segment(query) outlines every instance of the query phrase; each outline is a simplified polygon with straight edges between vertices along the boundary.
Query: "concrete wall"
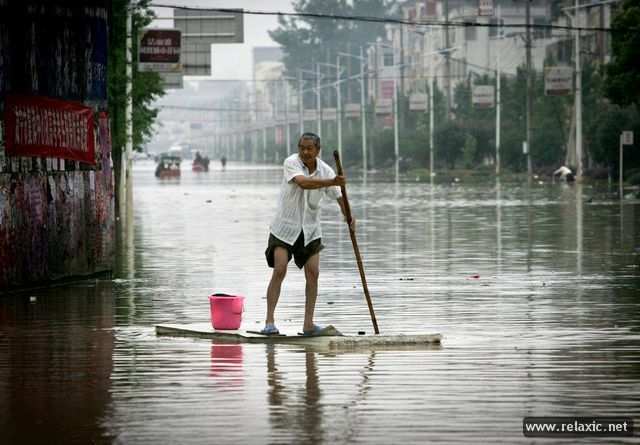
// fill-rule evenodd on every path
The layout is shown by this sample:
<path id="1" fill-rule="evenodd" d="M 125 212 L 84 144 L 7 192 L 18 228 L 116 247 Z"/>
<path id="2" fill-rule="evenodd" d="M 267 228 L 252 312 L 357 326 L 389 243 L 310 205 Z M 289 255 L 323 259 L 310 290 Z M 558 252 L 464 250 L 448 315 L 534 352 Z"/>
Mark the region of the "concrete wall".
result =
<path id="1" fill-rule="evenodd" d="M 115 214 L 111 146 L 108 127 L 107 74 L 108 34 L 110 19 L 109 0 L 39 0 L 12 1 L 0 0 L 0 74 L 0 293 L 8 289 L 43 283 L 64 278 L 87 275 L 112 269 L 115 245 Z M 81 103 L 93 111 L 95 124 L 95 164 L 49 157 L 8 156 L 5 145 L 7 108 L 5 100 L 13 94 L 54 99 L 66 102 Z"/>
<path id="2" fill-rule="evenodd" d="M 111 269 L 114 255 L 114 204 L 112 175 L 109 169 L 106 173 L 101 171 L 79 171 L 36 173 L 0 174 L 0 290 L 13 287 L 80 275 L 84 275 Z"/>

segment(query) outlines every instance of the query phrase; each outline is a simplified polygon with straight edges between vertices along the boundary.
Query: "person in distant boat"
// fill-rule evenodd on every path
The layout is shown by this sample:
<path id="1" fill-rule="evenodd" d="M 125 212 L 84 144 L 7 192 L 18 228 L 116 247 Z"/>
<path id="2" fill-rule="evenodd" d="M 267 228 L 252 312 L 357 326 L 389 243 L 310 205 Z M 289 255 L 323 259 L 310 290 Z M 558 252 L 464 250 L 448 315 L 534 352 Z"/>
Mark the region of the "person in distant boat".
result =
<path id="1" fill-rule="evenodd" d="M 320 258 L 319 253 L 324 247 L 321 240 L 320 213 L 320 202 L 323 197 L 335 198 L 344 216 L 345 210 L 339 186 L 345 185 L 346 181 L 345 176 L 337 176 L 332 168 L 319 157 L 321 146 L 319 137 L 313 133 L 303 133 L 298 142 L 298 152 L 286 158 L 283 165 L 284 173 L 276 214 L 271 223 L 268 244 L 265 254 L 269 267 L 273 268 L 272 276 L 267 289 L 267 310 L 265 326 L 261 333 L 271 335 L 279 333 L 274 320 L 275 309 L 280 295 L 281 286 L 286 274 L 288 264 L 292 257 L 299 270 L 304 268 L 306 284 L 305 292 L 306 296 L 303 335 L 313 335 L 319 333 L 323 328 L 314 324 L 313 319 L 317 294 Z M 355 231 L 355 220 L 352 220 L 351 227 Z"/>
<path id="2" fill-rule="evenodd" d="M 560 179 L 565 181 L 568 182 L 573 182 L 575 178 L 572 172 L 569 168 L 565 166 L 562 166 L 553 172 L 553 177 L 559 176 Z"/>
<path id="3" fill-rule="evenodd" d="M 223 155 L 220 160 L 221 161 L 222 169 L 223 170 L 225 170 L 227 161 L 226 157 Z"/>

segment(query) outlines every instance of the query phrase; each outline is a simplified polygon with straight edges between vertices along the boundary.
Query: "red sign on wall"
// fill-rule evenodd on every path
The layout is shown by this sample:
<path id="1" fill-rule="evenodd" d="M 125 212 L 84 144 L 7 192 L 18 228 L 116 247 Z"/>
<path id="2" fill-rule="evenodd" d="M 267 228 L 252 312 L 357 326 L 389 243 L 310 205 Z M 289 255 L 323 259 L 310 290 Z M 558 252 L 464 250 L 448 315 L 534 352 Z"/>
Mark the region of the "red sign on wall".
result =
<path id="1" fill-rule="evenodd" d="M 95 165 L 95 158 L 94 121 L 92 108 L 85 106 L 80 103 L 47 98 L 40 96 L 28 96 L 10 95 L 6 97 L 5 108 L 6 150 L 8 156 L 38 156 L 60 158 L 79 161 Z"/>

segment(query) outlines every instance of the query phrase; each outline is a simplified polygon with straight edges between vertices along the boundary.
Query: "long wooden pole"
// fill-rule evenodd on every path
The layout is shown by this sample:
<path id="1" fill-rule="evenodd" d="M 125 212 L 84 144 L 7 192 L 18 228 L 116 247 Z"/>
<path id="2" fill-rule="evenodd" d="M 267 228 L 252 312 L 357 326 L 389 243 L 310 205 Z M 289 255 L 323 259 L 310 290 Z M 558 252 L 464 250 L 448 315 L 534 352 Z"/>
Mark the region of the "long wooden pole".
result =
<path id="1" fill-rule="evenodd" d="M 342 184 L 341 189 L 343 202 L 346 218 L 353 247 L 366 299 L 373 325 L 375 334 L 379 334 L 377 322 L 367 284 L 363 265 L 354 230 L 351 227 L 352 217 L 350 207 L 347 196 L 346 186 Z M 338 151 L 334 151 L 334 158 L 336 163 L 338 175 L 343 176 L 343 169 Z"/>

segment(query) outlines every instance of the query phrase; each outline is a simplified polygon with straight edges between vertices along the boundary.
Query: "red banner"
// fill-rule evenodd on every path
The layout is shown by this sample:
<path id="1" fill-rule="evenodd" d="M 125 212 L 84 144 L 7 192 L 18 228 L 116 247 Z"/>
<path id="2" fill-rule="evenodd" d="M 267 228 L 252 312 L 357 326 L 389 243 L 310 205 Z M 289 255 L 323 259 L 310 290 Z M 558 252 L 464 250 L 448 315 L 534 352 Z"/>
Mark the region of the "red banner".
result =
<path id="1" fill-rule="evenodd" d="M 10 95 L 6 97 L 5 108 L 6 150 L 8 156 L 38 156 L 60 158 L 79 161 L 95 165 L 95 158 L 94 121 L 92 108 L 85 106 L 80 103 L 48 98 L 40 96 L 28 96 Z"/>

